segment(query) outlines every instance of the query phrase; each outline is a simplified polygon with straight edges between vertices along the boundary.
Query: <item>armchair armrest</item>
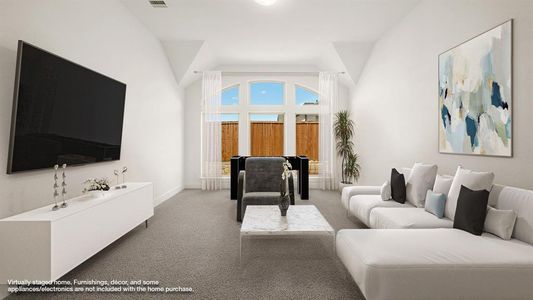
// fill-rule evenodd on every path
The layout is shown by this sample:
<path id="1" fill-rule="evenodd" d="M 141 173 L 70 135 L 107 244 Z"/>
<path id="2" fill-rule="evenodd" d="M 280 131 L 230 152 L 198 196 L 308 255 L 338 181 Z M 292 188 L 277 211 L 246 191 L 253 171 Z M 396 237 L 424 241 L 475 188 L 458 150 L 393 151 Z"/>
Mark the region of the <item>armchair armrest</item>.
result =
<path id="1" fill-rule="evenodd" d="M 237 215 L 236 217 L 238 222 L 242 222 L 242 215 L 241 211 L 242 207 L 242 200 L 244 192 L 245 171 L 240 171 L 238 177 L 238 181 L 237 200 Z"/>
<path id="2" fill-rule="evenodd" d="M 351 186 L 343 188 L 342 192 L 341 201 L 345 209 L 349 209 L 349 201 L 352 196 L 359 195 L 380 195 L 381 191 L 381 186 Z"/>

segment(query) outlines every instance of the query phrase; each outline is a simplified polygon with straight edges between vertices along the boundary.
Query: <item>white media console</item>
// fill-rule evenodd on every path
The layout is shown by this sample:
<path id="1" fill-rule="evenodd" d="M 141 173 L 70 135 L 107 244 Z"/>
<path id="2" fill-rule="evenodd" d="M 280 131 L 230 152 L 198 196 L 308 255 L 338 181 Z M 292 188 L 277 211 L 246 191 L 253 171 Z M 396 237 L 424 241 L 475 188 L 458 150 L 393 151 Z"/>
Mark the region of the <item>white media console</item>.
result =
<path id="1" fill-rule="evenodd" d="M 68 200 L 68 207 L 56 211 L 52 211 L 53 204 L 0 220 L 0 278 L 0 284 L 6 284 L 7 280 L 44 280 L 49 281 L 56 280 L 134 228 L 153 216 L 153 188 L 152 183 L 127 183 L 127 188 L 108 191 L 101 197 L 83 196 Z"/>

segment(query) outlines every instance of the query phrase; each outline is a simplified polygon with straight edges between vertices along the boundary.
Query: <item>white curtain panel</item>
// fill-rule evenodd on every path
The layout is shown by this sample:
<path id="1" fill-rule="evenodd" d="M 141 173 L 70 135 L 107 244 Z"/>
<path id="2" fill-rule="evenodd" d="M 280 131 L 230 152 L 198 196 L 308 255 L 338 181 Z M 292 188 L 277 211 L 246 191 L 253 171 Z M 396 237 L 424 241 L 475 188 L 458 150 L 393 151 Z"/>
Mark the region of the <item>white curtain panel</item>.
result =
<path id="1" fill-rule="evenodd" d="M 217 190 L 221 189 L 222 164 L 221 137 L 221 102 L 222 80 L 220 71 L 203 72 L 202 85 L 202 137 L 202 171 L 201 176 L 203 190 Z"/>
<path id="2" fill-rule="evenodd" d="M 336 112 L 339 101 L 338 72 L 320 72 L 319 77 L 319 106 L 320 110 L 319 117 L 319 174 L 322 189 L 336 189 L 338 185 L 336 173 L 336 160 L 335 142 L 333 134 L 333 119 Z"/>

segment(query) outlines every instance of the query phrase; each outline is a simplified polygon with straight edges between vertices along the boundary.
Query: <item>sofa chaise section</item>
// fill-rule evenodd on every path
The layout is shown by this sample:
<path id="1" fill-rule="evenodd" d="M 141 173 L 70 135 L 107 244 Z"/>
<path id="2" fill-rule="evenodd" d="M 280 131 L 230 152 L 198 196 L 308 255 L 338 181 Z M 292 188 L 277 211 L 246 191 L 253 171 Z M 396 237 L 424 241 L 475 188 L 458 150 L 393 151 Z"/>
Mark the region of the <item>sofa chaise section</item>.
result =
<path id="1" fill-rule="evenodd" d="M 458 229 L 448 228 L 410 229 L 350 229 L 340 230 L 337 234 L 336 244 L 337 254 L 368 300 L 383 299 L 531 299 L 533 292 L 533 191 L 510 187 L 494 185 L 489 195 L 489 205 L 497 209 L 513 210 L 517 216 L 511 240 L 505 240 L 486 232 L 480 237 Z M 381 209 L 377 207 L 372 215 L 373 223 L 377 222 L 375 218 L 390 221 L 386 225 L 380 224 L 375 226 L 402 228 L 409 222 L 400 223 L 397 214 L 407 216 L 422 213 L 411 208 L 398 209 L 396 213 L 390 212 L 396 208 Z"/>
<path id="2" fill-rule="evenodd" d="M 515 239 L 508 241 L 489 234 L 475 236 L 465 231 L 454 229 L 400 229 L 396 230 L 374 229 L 346 229 L 338 231 L 336 243 L 337 254 L 368 300 L 393 299 L 531 299 L 533 276 L 533 246 Z"/>

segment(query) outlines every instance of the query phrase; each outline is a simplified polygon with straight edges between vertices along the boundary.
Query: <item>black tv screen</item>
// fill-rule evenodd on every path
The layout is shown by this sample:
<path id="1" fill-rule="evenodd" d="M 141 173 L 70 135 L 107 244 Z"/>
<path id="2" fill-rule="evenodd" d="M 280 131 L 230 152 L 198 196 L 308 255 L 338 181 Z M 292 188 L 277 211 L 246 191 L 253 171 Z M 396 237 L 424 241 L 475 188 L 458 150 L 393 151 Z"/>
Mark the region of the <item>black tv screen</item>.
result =
<path id="1" fill-rule="evenodd" d="M 116 160 L 120 159 L 126 85 L 118 81 L 74 63 L 19 40 L 10 144 L 7 173 L 46 168 L 59 164 L 75 165 Z"/>

